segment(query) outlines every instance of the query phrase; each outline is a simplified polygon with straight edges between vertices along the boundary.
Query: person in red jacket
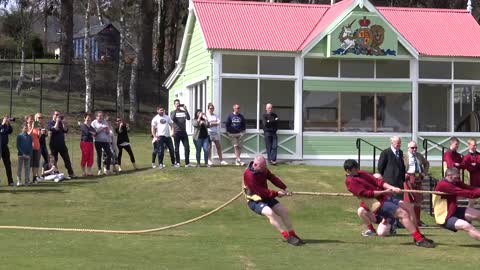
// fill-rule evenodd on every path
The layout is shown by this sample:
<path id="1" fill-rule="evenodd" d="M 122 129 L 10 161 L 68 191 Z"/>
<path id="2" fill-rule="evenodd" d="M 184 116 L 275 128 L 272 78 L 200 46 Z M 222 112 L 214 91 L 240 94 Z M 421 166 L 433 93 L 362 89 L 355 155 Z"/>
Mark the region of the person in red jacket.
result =
<path id="1" fill-rule="evenodd" d="M 455 168 L 448 168 L 444 179 L 438 182 L 435 191 L 447 193 L 449 195 L 434 195 L 433 199 L 435 218 L 436 222 L 445 228 L 452 231 L 463 230 L 467 232 L 472 239 L 480 240 L 480 232 L 470 223 L 474 220 L 480 220 L 480 211 L 470 207 L 457 207 L 457 196 L 469 198 L 480 198 L 480 189 L 463 183 L 460 179 L 459 169 Z"/>
<path id="2" fill-rule="evenodd" d="M 450 140 L 450 146 L 449 150 L 444 153 L 444 168 L 446 169 L 454 167 L 460 170 L 463 167 L 461 166 L 463 159 L 463 155 L 457 152 L 459 146 L 459 142 L 458 138 L 454 137 L 453 136 Z"/>
<path id="3" fill-rule="evenodd" d="M 272 225 L 281 232 L 282 236 L 289 244 L 298 246 L 306 243 L 301 238 L 296 235 L 291 222 L 286 208 L 275 199 L 276 197 L 291 196 L 291 193 L 287 191 L 287 187 L 278 177 L 271 173 L 267 167 L 265 158 L 262 156 L 257 156 L 248 166 L 244 173 L 244 189 L 248 203 L 249 208 L 256 213 L 267 217 Z M 281 190 L 275 191 L 268 188 L 267 181 L 268 180 Z"/>
<path id="4" fill-rule="evenodd" d="M 470 176 L 470 185 L 474 187 L 480 187 L 480 154 L 477 150 L 477 142 L 473 137 L 467 140 L 469 152 L 464 156 L 461 166 L 469 172 Z M 468 207 L 474 208 L 475 203 L 475 199 L 469 199 Z"/>
<path id="5" fill-rule="evenodd" d="M 359 166 L 356 160 L 349 159 L 344 162 L 344 168 L 347 174 L 345 184 L 350 192 L 361 200 L 361 206 L 368 211 L 370 211 L 384 219 L 391 219 L 395 218 L 400 220 L 400 221 L 413 237 L 416 246 L 428 248 L 432 248 L 435 246 L 433 241 L 422 235 L 416 224 L 415 214 L 411 205 L 392 196 L 395 193 L 401 193 L 400 189 L 389 184 L 383 180 L 375 177 L 369 173 L 359 170 Z"/>

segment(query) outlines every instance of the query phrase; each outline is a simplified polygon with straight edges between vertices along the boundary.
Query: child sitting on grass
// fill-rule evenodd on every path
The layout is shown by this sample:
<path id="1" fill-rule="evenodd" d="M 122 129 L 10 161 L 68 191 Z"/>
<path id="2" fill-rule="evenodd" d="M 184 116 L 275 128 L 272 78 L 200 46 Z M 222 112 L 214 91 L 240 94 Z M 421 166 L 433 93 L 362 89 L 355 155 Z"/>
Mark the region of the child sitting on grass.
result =
<path id="1" fill-rule="evenodd" d="M 65 179 L 65 175 L 64 174 L 59 172 L 54 158 L 53 155 L 49 155 L 49 162 L 45 164 L 44 165 L 42 169 L 42 176 L 44 180 L 50 181 L 59 182 Z"/>

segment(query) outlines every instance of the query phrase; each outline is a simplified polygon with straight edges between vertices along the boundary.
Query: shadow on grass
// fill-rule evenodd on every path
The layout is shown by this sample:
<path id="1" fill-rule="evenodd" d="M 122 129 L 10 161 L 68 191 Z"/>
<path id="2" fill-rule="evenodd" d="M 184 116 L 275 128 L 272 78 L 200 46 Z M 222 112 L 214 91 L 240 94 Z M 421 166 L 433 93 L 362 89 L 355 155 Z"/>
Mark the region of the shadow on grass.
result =
<path id="1" fill-rule="evenodd" d="M 0 190 L 0 193 L 9 193 L 13 194 L 20 193 L 18 194 L 27 193 L 67 193 L 62 189 L 54 189 L 50 188 L 46 189 L 42 189 L 34 188 L 35 189 L 26 188 L 20 187 L 22 188 L 16 188 L 6 189 Z"/>
<path id="2" fill-rule="evenodd" d="M 347 243 L 345 242 L 340 240 L 328 239 L 302 239 L 308 244 L 319 244 L 342 243 Z"/>
<path id="3" fill-rule="evenodd" d="M 480 248 L 480 244 L 465 244 L 463 245 L 456 245 L 460 247 L 475 248 Z"/>

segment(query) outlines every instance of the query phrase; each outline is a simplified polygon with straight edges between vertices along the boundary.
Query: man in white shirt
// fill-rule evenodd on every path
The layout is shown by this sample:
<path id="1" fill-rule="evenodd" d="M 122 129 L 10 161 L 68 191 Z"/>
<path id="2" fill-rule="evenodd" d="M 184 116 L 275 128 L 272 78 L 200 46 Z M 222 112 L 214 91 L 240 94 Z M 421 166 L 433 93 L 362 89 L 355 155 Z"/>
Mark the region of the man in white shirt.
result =
<path id="1" fill-rule="evenodd" d="M 175 158 L 173 144 L 170 134 L 170 129 L 173 125 L 173 122 L 169 116 L 165 114 L 165 109 L 161 104 L 157 108 L 157 115 L 152 119 L 151 126 L 151 133 L 153 137 L 154 151 L 158 154 L 159 169 L 163 169 L 165 167 L 163 163 L 164 154 L 164 150 L 165 144 L 169 151 L 170 156 L 172 165 L 175 165 Z M 155 168 L 155 163 L 152 163 L 152 168 Z"/>
<path id="2" fill-rule="evenodd" d="M 404 185 L 404 189 L 409 190 L 422 190 L 422 181 L 427 174 L 430 166 L 429 162 L 425 159 L 423 155 L 417 152 L 417 143 L 414 141 L 410 141 L 408 144 L 408 151 L 403 157 L 406 170 L 406 175 Z M 422 194 L 416 193 L 404 193 L 404 201 L 414 204 L 413 205 L 417 223 L 418 226 L 426 226 L 420 219 L 421 205 L 423 198 Z"/>

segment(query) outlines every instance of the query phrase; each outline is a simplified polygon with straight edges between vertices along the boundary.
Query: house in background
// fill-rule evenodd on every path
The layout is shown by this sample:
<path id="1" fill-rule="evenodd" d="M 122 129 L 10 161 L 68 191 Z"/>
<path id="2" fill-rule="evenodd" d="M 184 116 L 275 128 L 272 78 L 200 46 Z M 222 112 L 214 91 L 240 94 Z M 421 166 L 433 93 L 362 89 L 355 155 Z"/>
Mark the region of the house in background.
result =
<path id="1" fill-rule="evenodd" d="M 114 62 L 118 61 L 119 48 L 120 44 L 120 33 L 116 27 L 111 23 L 108 24 L 91 26 L 90 31 L 90 49 L 91 47 L 90 55 L 90 59 L 96 62 L 102 61 L 109 62 Z M 84 43 L 85 29 L 83 28 L 73 35 L 73 40 L 74 58 L 79 60 L 83 59 L 84 49 Z"/>
<path id="2" fill-rule="evenodd" d="M 480 46 L 471 46 L 480 43 L 480 27 L 468 10 L 458 10 L 376 7 L 366 0 L 344 0 L 332 5 L 314 5 L 211 0 L 193 0 L 190 4 L 187 25 L 177 65 L 165 84 L 169 91 L 169 105 L 177 97 L 193 111 L 198 108 L 205 111 L 208 101 L 216 105 L 216 112 L 223 120 L 237 102 L 248 122 L 242 155 L 251 156 L 265 153 L 261 117 L 266 103 L 272 103 L 281 121 L 279 133 L 279 159 L 296 160 L 315 160 L 327 163 L 356 157 L 355 140 L 362 138 L 382 147 L 388 147 L 390 137 L 395 134 L 407 141 L 412 139 L 422 143 L 426 138 L 445 145 L 452 136 L 458 136 L 462 144 L 460 150 L 466 152 L 466 138 L 480 136 L 479 118 L 476 111 L 480 110 Z M 430 143 L 429 158 L 441 160 L 441 148 Z M 227 138 L 223 135 L 222 143 L 226 158 L 233 155 L 233 150 Z M 373 156 L 365 152 L 365 159 Z"/>

